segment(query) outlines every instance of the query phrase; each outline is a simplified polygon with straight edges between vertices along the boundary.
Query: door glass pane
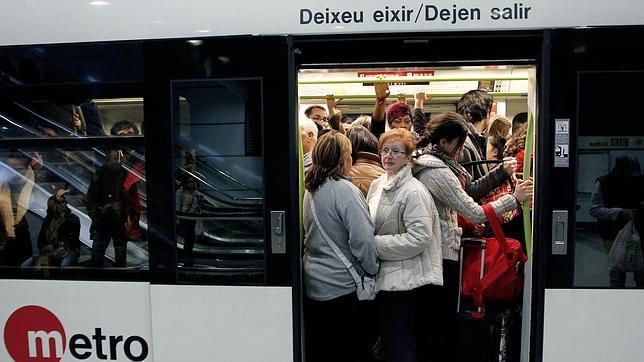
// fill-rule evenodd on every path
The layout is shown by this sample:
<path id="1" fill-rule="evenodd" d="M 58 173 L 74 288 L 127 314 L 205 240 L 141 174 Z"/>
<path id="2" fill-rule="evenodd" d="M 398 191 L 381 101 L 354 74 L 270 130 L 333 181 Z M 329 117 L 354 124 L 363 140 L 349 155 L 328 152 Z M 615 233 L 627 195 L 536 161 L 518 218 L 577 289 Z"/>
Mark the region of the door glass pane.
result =
<path id="1" fill-rule="evenodd" d="M 626 95 L 635 96 L 641 92 L 641 85 L 644 80 L 644 72 L 594 72 L 579 74 L 579 126 L 577 172 L 577 206 L 575 241 L 575 287 L 606 287 L 621 288 L 644 287 L 644 266 L 635 265 L 643 253 L 638 234 L 641 230 L 644 193 L 644 179 L 641 172 L 644 161 L 644 129 L 641 125 L 644 118 L 644 109 L 636 104 L 618 104 L 617 100 Z M 620 245 L 624 247 L 623 252 L 617 252 Z M 617 240 L 623 240 L 625 244 L 620 244 Z"/>
<path id="2" fill-rule="evenodd" d="M 39 277 L 85 275 L 84 269 L 95 268 L 146 270 L 149 264 L 147 236 L 147 206 L 143 138 L 140 147 L 30 148 L 0 149 L 0 269 L 10 273 L 15 270 Z"/>
<path id="3" fill-rule="evenodd" d="M 218 81 L 178 81 L 173 83 L 174 107 L 173 111 L 175 179 L 178 263 L 180 280 L 188 282 L 200 282 L 230 284 L 261 284 L 264 280 L 264 198 L 261 114 L 261 84 L 259 80 L 245 80 Z"/>

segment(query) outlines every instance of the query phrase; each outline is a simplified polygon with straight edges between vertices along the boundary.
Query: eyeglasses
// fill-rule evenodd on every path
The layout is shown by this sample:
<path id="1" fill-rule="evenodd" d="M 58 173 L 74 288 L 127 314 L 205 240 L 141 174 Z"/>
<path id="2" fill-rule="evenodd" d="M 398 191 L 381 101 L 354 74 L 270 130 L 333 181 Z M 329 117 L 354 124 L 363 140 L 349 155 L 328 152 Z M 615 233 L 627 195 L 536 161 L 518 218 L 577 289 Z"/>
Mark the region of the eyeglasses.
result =
<path id="1" fill-rule="evenodd" d="M 380 152 L 381 156 L 386 156 L 387 154 L 391 154 L 391 156 L 396 157 L 400 156 L 402 154 L 406 154 L 408 153 L 397 149 L 395 149 L 383 148 Z"/>

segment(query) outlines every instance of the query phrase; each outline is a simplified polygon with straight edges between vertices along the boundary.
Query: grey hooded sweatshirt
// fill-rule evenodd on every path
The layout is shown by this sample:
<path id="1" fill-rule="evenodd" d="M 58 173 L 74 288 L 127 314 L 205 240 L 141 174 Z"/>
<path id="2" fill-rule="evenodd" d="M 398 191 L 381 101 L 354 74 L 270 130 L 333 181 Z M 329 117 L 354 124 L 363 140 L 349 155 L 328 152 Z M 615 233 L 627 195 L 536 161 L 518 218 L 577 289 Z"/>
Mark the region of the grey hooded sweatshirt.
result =
<path id="1" fill-rule="evenodd" d="M 350 182 L 344 179 L 336 180 L 329 178 L 310 195 L 313 199 L 320 223 L 328 235 L 343 252 L 360 273 L 365 272 L 374 276 L 378 271 L 379 264 L 374 237 L 374 226 L 369 213 L 367 204 L 360 190 Z M 311 204 L 308 197 L 304 197 L 303 214 L 305 234 L 305 247 L 303 260 L 305 292 L 309 298 L 319 301 L 330 300 L 354 292 L 356 288 L 356 284 L 348 270 L 331 248 L 320 232 L 311 212 Z"/>

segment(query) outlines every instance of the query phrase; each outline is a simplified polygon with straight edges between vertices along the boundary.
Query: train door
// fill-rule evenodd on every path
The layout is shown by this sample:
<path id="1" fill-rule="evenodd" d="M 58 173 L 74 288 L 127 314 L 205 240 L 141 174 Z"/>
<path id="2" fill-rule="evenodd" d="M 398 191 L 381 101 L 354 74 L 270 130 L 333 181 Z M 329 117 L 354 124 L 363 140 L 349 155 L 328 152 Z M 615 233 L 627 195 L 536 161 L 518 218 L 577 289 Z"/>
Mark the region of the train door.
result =
<path id="1" fill-rule="evenodd" d="M 303 118 L 305 108 L 315 104 L 324 104 L 331 100 L 343 114 L 360 122 L 360 115 L 371 115 L 375 105 L 374 80 L 388 82 L 391 94 L 387 102 L 402 100 L 415 107 L 415 93 L 421 91 L 434 98 L 424 103 L 423 112 L 430 116 L 445 111 L 455 111 L 457 103 L 462 94 L 472 89 L 484 89 L 491 93 L 496 103 L 494 113 L 512 118 L 518 113 L 527 112 L 533 125 L 538 117 L 537 110 L 537 76 L 540 65 L 541 33 L 520 32 L 511 34 L 503 33 L 461 33 L 381 35 L 373 35 L 367 38 L 348 36 L 323 39 L 316 37 L 299 37 L 295 39 L 296 58 L 299 68 L 299 82 L 298 95 L 300 102 L 299 117 Z M 527 361 L 532 347 L 530 327 L 534 320 L 532 313 L 532 266 L 539 263 L 534 254 L 530 253 L 530 261 L 526 268 L 526 283 L 522 319 L 522 332 L 514 332 L 514 342 L 522 345 L 514 351 Z M 528 231 L 532 220 L 527 216 Z M 533 244 L 539 244 L 535 236 Z"/>
<path id="2" fill-rule="evenodd" d="M 534 333 L 538 336 L 535 361 L 639 361 L 644 309 L 643 272 L 640 237 L 643 200 L 642 166 L 644 162 L 644 129 L 641 123 L 644 116 L 640 100 L 644 74 L 641 59 L 635 55 L 644 48 L 642 28 L 588 29 L 551 30 L 544 33 L 542 80 L 542 115 L 540 144 L 542 151 L 538 161 L 543 167 L 537 183 L 543 197 L 535 209 L 536 218 L 543 221 L 542 227 L 535 229 L 536 236 L 542 243 L 537 249 L 539 263 L 534 297 L 540 307 Z"/>
<path id="3" fill-rule="evenodd" d="M 145 44 L 145 69 L 146 118 L 153 119 L 157 126 L 149 129 L 153 142 L 165 145 L 148 165 L 148 174 L 166 182 L 150 192 L 150 219 L 160 228 L 155 231 L 160 235 L 177 235 L 172 238 L 159 238 L 151 265 L 155 272 L 151 289 L 152 319 L 156 361 L 190 360 L 289 361 L 299 354 L 298 290 L 292 286 L 299 284 L 299 237 L 298 204 L 297 137 L 294 125 L 294 100 L 291 75 L 290 37 L 236 37 L 195 40 L 153 41 Z"/>

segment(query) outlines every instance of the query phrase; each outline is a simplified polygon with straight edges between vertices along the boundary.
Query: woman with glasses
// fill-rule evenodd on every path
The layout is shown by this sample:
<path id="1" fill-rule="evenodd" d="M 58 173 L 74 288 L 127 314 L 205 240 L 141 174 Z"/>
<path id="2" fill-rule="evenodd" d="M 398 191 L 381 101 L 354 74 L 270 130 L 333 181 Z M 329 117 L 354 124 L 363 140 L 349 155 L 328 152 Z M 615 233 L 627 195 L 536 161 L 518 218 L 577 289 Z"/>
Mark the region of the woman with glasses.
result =
<path id="1" fill-rule="evenodd" d="M 417 152 L 414 158 L 414 175 L 427 189 L 434 199 L 438 212 L 440 223 L 443 265 L 443 276 L 444 286 L 438 289 L 435 295 L 434 304 L 430 308 L 435 311 L 437 317 L 433 319 L 438 333 L 431 337 L 437 347 L 438 356 L 434 355 L 435 360 L 459 360 L 456 354 L 460 352 L 458 322 L 456 315 L 456 308 L 459 289 L 459 255 L 462 231 L 457 222 L 457 213 L 472 223 L 477 224 L 487 221 L 482 207 L 465 192 L 465 188 L 470 184 L 472 177 L 457 161 L 463 152 L 468 130 L 465 119 L 461 115 L 454 112 L 444 112 L 431 119 L 423 136 L 417 146 Z M 520 208 L 521 203 L 532 197 L 532 180 L 518 182 L 513 194 L 507 194 L 490 203 L 498 215 Z"/>
<path id="2" fill-rule="evenodd" d="M 374 229 L 364 197 L 358 189 L 345 178 L 351 167 L 351 143 L 347 137 L 335 131 L 331 131 L 318 139 L 312 151 L 312 164 L 305 177 L 305 194 L 303 208 L 305 236 L 303 264 L 305 293 L 304 309 L 307 361 L 359 361 L 366 350 L 365 332 L 362 328 L 361 317 L 364 311 L 357 298 L 355 281 L 345 265 L 334 251 L 331 242 L 335 244 L 361 275 L 377 273 L 379 264 L 374 241 Z"/>
<path id="3" fill-rule="evenodd" d="M 440 227 L 436 208 L 430 195 L 422 183 L 413 178 L 410 165 L 412 152 L 415 148 L 415 142 L 412 133 L 406 129 L 398 128 L 383 134 L 379 141 L 381 160 L 386 173 L 372 182 L 367 198 L 371 214 L 375 224 L 375 241 L 381 263 L 377 278 L 378 298 L 380 303 L 382 328 L 381 337 L 386 361 L 404 362 L 417 360 L 417 336 L 427 335 L 426 331 L 432 324 L 427 320 L 426 307 L 430 294 L 429 285 L 442 285 L 442 272 L 440 248 Z M 426 347 L 427 342 L 418 344 L 418 348 Z"/>

